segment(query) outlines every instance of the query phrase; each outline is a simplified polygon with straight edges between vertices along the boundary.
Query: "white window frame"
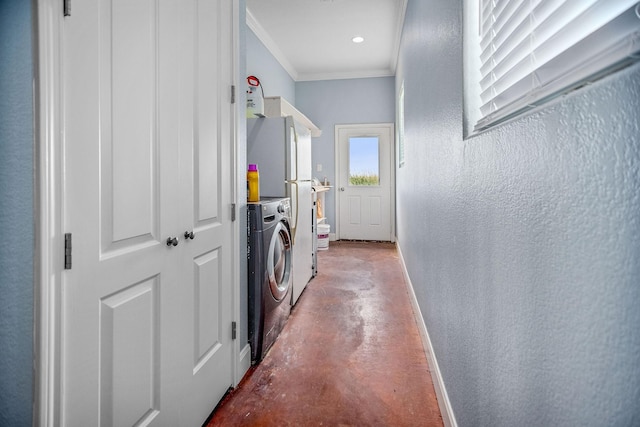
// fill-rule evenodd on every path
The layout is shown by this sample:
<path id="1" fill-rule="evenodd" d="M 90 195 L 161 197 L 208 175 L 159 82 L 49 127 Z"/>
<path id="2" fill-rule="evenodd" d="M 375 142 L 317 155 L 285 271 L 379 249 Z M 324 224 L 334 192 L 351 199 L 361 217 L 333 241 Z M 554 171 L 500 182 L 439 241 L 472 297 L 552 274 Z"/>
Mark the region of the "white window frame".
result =
<path id="1" fill-rule="evenodd" d="M 465 119 L 465 134 L 480 132 L 518 116 L 552 99 L 590 83 L 611 73 L 640 60 L 640 3 L 636 0 L 465 0 Z"/>

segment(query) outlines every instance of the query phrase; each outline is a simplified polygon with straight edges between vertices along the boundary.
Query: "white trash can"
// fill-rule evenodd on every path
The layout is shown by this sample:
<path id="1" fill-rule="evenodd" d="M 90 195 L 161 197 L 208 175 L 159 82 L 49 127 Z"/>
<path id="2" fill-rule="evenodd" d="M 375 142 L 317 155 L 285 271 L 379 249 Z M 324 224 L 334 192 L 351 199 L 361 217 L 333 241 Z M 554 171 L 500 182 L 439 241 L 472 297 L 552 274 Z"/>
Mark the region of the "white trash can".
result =
<path id="1" fill-rule="evenodd" d="M 318 224 L 317 227 L 318 246 L 318 250 L 327 250 L 329 246 L 329 241 L 330 225 L 326 224 Z"/>

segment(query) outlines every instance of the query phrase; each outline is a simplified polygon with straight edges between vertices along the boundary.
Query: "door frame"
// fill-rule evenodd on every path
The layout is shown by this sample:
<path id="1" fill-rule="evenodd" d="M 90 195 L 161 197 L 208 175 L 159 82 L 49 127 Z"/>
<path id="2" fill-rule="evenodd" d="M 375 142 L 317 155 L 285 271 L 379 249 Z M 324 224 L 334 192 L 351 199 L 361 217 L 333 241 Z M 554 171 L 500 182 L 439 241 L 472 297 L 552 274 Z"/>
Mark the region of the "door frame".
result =
<path id="1" fill-rule="evenodd" d="M 34 73 L 34 219 L 34 316 L 33 363 L 34 369 L 33 426 L 60 426 L 60 397 L 63 392 L 61 384 L 61 319 L 59 295 L 63 277 L 64 251 L 64 232 L 62 224 L 63 189 L 62 114 L 62 72 L 61 68 L 63 3 L 58 0 L 32 0 L 33 9 L 32 22 Z M 236 220 L 232 222 L 233 234 L 230 248 L 232 260 L 232 320 L 240 325 L 240 305 L 239 258 L 240 238 L 239 221 L 236 214 Z M 238 186 L 235 178 L 238 174 L 238 144 L 237 127 L 239 105 L 237 101 L 229 104 L 231 125 L 231 202 L 238 206 Z M 232 84 L 238 88 L 239 58 L 239 0 L 232 0 Z M 236 386 L 243 375 L 239 361 L 240 343 L 237 339 L 232 341 L 232 376 Z"/>
<path id="2" fill-rule="evenodd" d="M 390 135 L 390 153 L 389 157 L 390 183 L 390 238 L 392 243 L 396 241 L 395 213 L 396 209 L 395 174 L 395 147 L 396 143 L 393 123 L 365 123 L 361 124 L 336 124 L 334 129 L 335 179 L 335 189 L 334 193 L 335 207 L 335 239 L 340 241 L 340 223 L 339 219 L 340 205 L 340 190 L 338 184 L 341 180 L 340 161 L 340 148 L 339 131 L 343 129 L 362 129 L 364 132 L 367 128 L 374 127 L 379 127 L 388 128 Z"/>

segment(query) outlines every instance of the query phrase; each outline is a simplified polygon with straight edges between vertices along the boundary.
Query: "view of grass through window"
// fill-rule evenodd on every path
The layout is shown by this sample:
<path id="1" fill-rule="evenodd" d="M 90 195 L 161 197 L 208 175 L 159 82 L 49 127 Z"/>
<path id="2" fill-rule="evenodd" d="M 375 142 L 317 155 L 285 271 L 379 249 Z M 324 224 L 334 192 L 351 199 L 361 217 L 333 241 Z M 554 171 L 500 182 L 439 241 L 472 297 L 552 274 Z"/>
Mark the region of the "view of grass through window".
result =
<path id="1" fill-rule="evenodd" d="M 371 186 L 380 184 L 379 177 L 379 141 L 378 137 L 349 137 L 349 181 L 350 185 L 363 186 Z"/>

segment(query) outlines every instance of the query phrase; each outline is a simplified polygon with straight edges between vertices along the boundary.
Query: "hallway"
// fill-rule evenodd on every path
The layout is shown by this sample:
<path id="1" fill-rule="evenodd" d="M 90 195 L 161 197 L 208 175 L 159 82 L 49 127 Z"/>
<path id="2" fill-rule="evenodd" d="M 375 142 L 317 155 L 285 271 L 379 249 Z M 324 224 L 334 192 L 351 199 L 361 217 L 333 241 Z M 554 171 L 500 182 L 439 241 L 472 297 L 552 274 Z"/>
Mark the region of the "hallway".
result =
<path id="1" fill-rule="evenodd" d="M 442 421 L 426 358 L 414 318 L 397 251 L 391 243 L 331 242 L 329 251 L 319 251 L 319 275 L 311 281 L 294 309 L 284 330 L 261 364 L 249 371 L 239 386 L 222 401 L 207 426 L 302 426 L 317 425 L 340 426 L 442 426 Z"/>

